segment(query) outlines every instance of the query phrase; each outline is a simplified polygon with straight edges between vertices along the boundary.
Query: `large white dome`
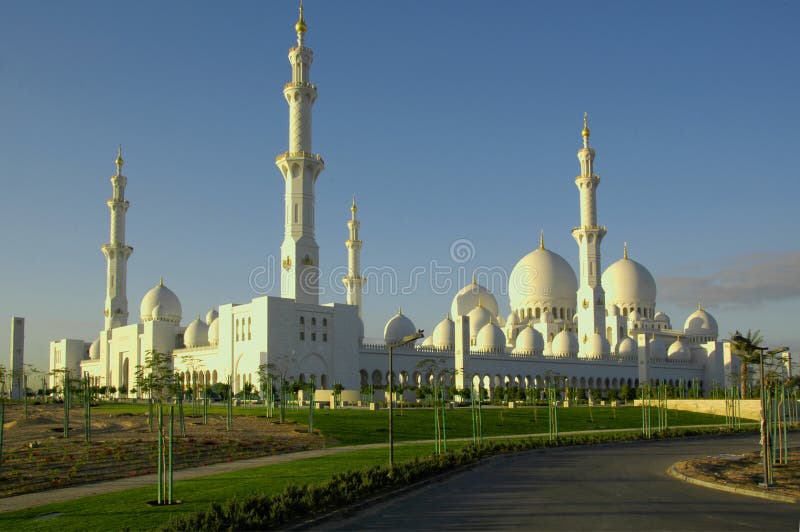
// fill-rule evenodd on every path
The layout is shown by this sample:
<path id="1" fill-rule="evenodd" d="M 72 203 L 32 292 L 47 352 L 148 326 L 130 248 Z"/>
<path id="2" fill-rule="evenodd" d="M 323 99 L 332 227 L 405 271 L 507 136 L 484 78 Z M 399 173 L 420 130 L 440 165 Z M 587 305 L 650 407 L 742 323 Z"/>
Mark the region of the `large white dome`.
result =
<path id="1" fill-rule="evenodd" d="M 91 360 L 95 360 L 99 359 L 100 355 L 100 339 L 99 337 L 93 341 L 89 349 L 89 357 Z"/>
<path id="2" fill-rule="evenodd" d="M 703 309 L 702 306 L 698 306 L 698 309 L 687 318 L 684 327 L 686 334 L 693 335 L 700 335 L 709 336 L 716 339 L 718 335 L 718 324 L 714 317 Z"/>
<path id="3" fill-rule="evenodd" d="M 190 348 L 208 345 L 209 343 L 209 327 L 199 316 L 188 325 L 184 333 L 184 343 L 186 347 Z"/>
<path id="4" fill-rule="evenodd" d="M 642 309 L 655 309 L 657 291 L 655 280 L 649 271 L 641 264 L 628 258 L 626 247 L 623 258 L 610 265 L 602 274 L 601 282 L 605 294 L 606 306 L 615 304 L 621 309 L 637 308 Z M 652 313 L 646 316 L 651 317 Z"/>
<path id="5" fill-rule="evenodd" d="M 625 337 L 621 339 L 617 347 L 616 351 L 617 355 L 621 357 L 625 357 L 636 356 L 638 353 L 638 346 L 635 340 L 629 336 L 625 336 Z"/>
<path id="6" fill-rule="evenodd" d="M 542 244 L 539 248 L 529 253 L 520 259 L 513 269 L 509 279 L 509 297 L 511 309 L 521 312 L 525 309 L 563 308 L 574 309 L 578 284 L 575 273 L 569 263 L 558 254 L 544 248 Z"/>
<path id="7" fill-rule="evenodd" d="M 597 359 L 602 357 L 610 352 L 610 345 L 606 338 L 602 336 L 599 332 L 595 332 L 588 340 L 586 347 L 585 353 L 583 353 L 583 358 L 588 358 Z"/>
<path id="8" fill-rule="evenodd" d="M 691 361 L 691 350 L 689 344 L 681 338 L 677 338 L 669 347 L 667 353 L 667 357 L 669 360 L 684 361 Z"/>
<path id="9" fill-rule="evenodd" d="M 555 336 L 552 342 L 551 348 L 550 350 L 553 355 L 559 356 L 577 355 L 579 348 L 578 338 L 571 332 L 564 329 Z"/>
<path id="10" fill-rule="evenodd" d="M 529 325 L 522 330 L 517 337 L 516 344 L 513 352 L 516 354 L 542 354 L 545 346 L 544 338 L 541 333 Z"/>
<path id="11" fill-rule="evenodd" d="M 395 344 L 399 342 L 405 337 L 415 334 L 418 331 L 412 321 L 402 313 L 400 309 L 397 314 L 390 318 L 386 324 L 384 332 L 384 339 L 387 344 Z"/>
<path id="12" fill-rule="evenodd" d="M 481 303 L 490 312 L 492 316 L 497 316 L 499 312 L 498 304 L 495 298 L 488 289 L 478 284 L 474 278 L 472 283 L 464 287 L 454 296 L 451 306 L 451 316 L 454 318 L 467 314 Z"/>
<path id="13" fill-rule="evenodd" d="M 433 335 L 428 338 L 432 338 L 433 345 L 440 348 L 452 348 L 455 343 L 455 324 L 449 315 L 434 328 Z"/>
<path id="14" fill-rule="evenodd" d="M 219 345 L 219 318 L 217 317 L 210 323 L 208 331 L 208 339 L 210 345 Z"/>
<path id="15" fill-rule="evenodd" d="M 143 298 L 140 307 L 140 317 L 143 323 L 155 319 L 163 321 L 169 321 L 178 324 L 182 316 L 182 307 L 177 295 L 164 285 L 162 279 L 159 284 L 147 292 Z"/>
<path id="16" fill-rule="evenodd" d="M 493 316 L 488 309 L 481 304 L 474 308 L 468 313 L 470 330 L 470 338 L 476 338 L 479 332 L 485 325 L 489 323 Z"/>
<path id="17" fill-rule="evenodd" d="M 484 325 L 480 330 L 477 336 L 476 345 L 477 350 L 496 352 L 504 350 L 506 342 L 506 339 L 502 329 L 491 320 L 490 322 Z"/>

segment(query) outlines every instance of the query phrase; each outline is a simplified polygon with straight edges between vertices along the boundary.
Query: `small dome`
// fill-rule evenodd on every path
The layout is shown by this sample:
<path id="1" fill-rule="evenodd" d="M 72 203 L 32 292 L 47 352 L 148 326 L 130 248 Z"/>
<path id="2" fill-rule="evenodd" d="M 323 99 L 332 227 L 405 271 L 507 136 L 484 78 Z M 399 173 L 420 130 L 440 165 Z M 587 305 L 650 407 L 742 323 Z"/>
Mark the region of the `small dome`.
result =
<path id="1" fill-rule="evenodd" d="M 93 341 L 89 349 L 89 358 L 92 360 L 96 360 L 100 358 L 100 339 L 99 337 Z"/>
<path id="2" fill-rule="evenodd" d="M 219 318 L 217 317 L 210 323 L 208 331 L 208 336 L 209 344 L 215 346 L 219 344 Z"/>
<path id="3" fill-rule="evenodd" d="M 576 355 L 579 350 L 579 343 L 577 337 L 572 333 L 564 329 L 555 336 L 552 342 L 551 350 L 552 354 L 557 356 L 572 355 Z"/>
<path id="4" fill-rule="evenodd" d="M 506 323 L 509 326 L 514 326 L 519 324 L 519 319 L 516 311 L 512 311 L 508 316 Z"/>
<path id="5" fill-rule="evenodd" d="M 632 323 L 637 323 L 642 321 L 642 317 L 641 313 L 636 310 L 633 310 L 628 316 L 628 320 Z"/>
<path id="6" fill-rule="evenodd" d="M 500 351 L 504 350 L 506 343 L 506 338 L 501 328 L 492 321 L 490 321 L 481 328 L 477 336 L 476 345 L 477 350 L 484 351 Z"/>
<path id="7" fill-rule="evenodd" d="M 480 330 L 491 320 L 493 316 L 487 308 L 483 306 L 481 302 L 478 306 L 472 309 L 468 314 L 470 325 L 470 338 L 476 338 Z"/>
<path id="8" fill-rule="evenodd" d="M 516 345 L 512 353 L 519 354 L 542 354 L 545 346 L 544 337 L 535 329 L 529 325 L 522 330 L 517 337 Z"/>
<path id="9" fill-rule="evenodd" d="M 616 305 L 613 304 L 608 307 L 608 315 L 611 316 L 619 316 L 620 312 L 619 309 L 620 308 Z"/>
<path id="10" fill-rule="evenodd" d="M 599 332 L 595 332 L 588 340 L 585 351 L 585 358 L 601 358 L 605 355 L 610 353 L 610 344 Z"/>
<path id="11" fill-rule="evenodd" d="M 424 347 L 433 347 L 434 345 L 434 340 L 432 336 L 428 336 L 423 340 L 422 345 Z"/>
<path id="12" fill-rule="evenodd" d="M 499 312 L 498 304 L 495 298 L 488 289 L 479 284 L 473 280 L 473 283 L 468 285 L 463 288 L 454 296 L 451 306 L 451 316 L 456 317 L 467 314 L 481 303 L 493 316 L 497 316 Z"/>
<path id="13" fill-rule="evenodd" d="M 215 309 L 211 309 L 206 315 L 205 319 L 205 323 L 210 326 L 213 321 L 219 316 L 218 311 Z"/>
<path id="14" fill-rule="evenodd" d="M 543 323 L 552 323 L 554 320 L 553 313 L 548 310 L 546 310 L 541 314 L 540 318 L 540 322 Z M 577 317 L 577 314 L 575 314 L 575 317 Z"/>
<path id="15" fill-rule="evenodd" d="M 640 307 L 651 308 L 655 307 L 657 290 L 655 281 L 651 273 L 641 264 L 628 258 L 626 246 L 623 258 L 610 265 L 602 274 L 601 283 L 604 290 L 607 304 L 615 304 L 621 308 L 634 307 Z"/>
<path id="16" fill-rule="evenodd" d="M 665 360 L 667 357 L 667 344 L 662 338 L 656 337 L 653 335 L 650 341 L 650 359 L 655 360 Z"/>
<path id="17" fill-rule="evenodd" d="M 501 315 L 497 315 L 495 318 L 498 326 L 503 327 L 506 325 L 506 321 L 505 320 Z"/>
<path id="18" fill-rule="evenodd" d="M 399 309 L 398 313 L 388 320 L 384 330 L 384 339 L 387 344 L 395 344 L 400 342 L 405 337 L 415 334 L 418 331 L 412 321 L 401 312 L 403 311 Z"/>
<path id="19" fill-rule="evenodd" d="M 209 344 L 209 327 L 199 316 L 188 325 L 184 333 L 184 345 L 189 348 L 204 346 Z"/>
<path id="20" fill-rule="evenodd" d="M 434 327 L 433 335 L 428 338 L 432 338 L 433 345 L 440 348 L 450 348 L 454 347 L 455 341 L 455 324 L 448 314 L 448 316 Z"/>
<path id="21" fill-rule="evenodd" d="M 654 320 L 654 321 L 659 323 L 663 323 L 669 325 L 670 321 L 670 318 L 663 312 L 659 311 L 655 313 Z"/>
<path id="22" fill-rule="evenodd" d="M 716 339 L 718 335 L 718 324 L 714 317 L 699 306 L 697 310 L 688 317 L 685 323 L 684 328 L 686 334 L 695 335 L 705 335 L 710 336 Z"/>
<path id="23" fill-rule="evenodd" d="M 686 341 L 679 337 L 669 347 L 667 351 L 667 357 L 669 360 L 682 361 L 691 361 L 691 350 L 689 345 Z"/>
<path id="24" fill-rule="evenodd" d="M 143 323 L 154 320 L 169 321 L 177 324 L 181 321 L 182 311 L 181 304 L 176 294 L 164 285 L 162 280 L 159 284 L 147 292 L 141 301 L 140 310 L 140 317 Z"/>
<path id="25" fill-rule="evenodd" d="M 514 267 L 510 276 L 508 286 L 510 305 L 512 309 L 543 307 L 574 307 L 578 282 L 574 271 L 567 261 L 558 254 L 544 248 L 543 240 L 539 248 L 522 257 Z"/>
<path id="26" fill-rule="evenodd" d="M 616 352 L 618 356 L 625 357 L 634 356 L 638 355 L 638 347 L 636 341 L 630 337 L 626 336 L 621 339 L 617 346 Z"/>

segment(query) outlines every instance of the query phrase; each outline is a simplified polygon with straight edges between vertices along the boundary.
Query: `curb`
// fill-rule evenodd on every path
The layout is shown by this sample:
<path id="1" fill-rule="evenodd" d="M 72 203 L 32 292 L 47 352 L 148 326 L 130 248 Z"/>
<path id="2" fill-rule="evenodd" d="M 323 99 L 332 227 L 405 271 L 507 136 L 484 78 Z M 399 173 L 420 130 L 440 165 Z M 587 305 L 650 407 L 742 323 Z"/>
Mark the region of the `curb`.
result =
<path id="1" fill-rule="evenodd" d="M 703 487 L 720 491 L 759 498 L 781 502 L 797 504 L 800 501 L 798 498 L 778 493 L 771 493 L 757 490 L 726 485 L 690 477 L 678 471 L 675 466 L 684 462 L 677 462 L 669 467 L 666 472 L 673 478 Z"/>

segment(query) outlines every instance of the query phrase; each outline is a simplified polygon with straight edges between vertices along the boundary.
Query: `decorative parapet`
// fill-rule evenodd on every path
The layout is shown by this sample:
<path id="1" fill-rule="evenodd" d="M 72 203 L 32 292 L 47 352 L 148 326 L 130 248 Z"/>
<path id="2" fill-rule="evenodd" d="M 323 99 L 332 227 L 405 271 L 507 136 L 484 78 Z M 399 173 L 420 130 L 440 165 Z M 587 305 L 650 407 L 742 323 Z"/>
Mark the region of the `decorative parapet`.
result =
<path id="1" fill-rule="evenodd" d="M 275 158 L 275 162 L 277 163 L 284 159 L 297 158 L 309 159 L 318 161 L 324 165 L 324 160 L 320 154 L 315 154 L 308 152 L 302 151 L 297 152 L 285 152 L 280 154 Z"/>

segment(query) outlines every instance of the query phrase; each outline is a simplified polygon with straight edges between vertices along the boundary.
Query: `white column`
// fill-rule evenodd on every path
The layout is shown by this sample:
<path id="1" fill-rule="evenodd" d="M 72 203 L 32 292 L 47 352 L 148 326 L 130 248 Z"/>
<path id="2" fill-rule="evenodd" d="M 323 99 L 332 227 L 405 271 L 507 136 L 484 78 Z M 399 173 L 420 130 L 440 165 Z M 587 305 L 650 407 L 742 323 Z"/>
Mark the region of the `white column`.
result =
<path id="1" fill-rule="evenodd" d="M 121 174 L 124 162 L 121 156 L 121 146 L 116 161 L 117 171 L 111 178 L 112 188 L 112 198 L 106 202 L 110 212 L 110 243 L 104 244 L 101 248 L 107 260 L 106 298 L 104 307 L 105 325 L 105 330 L 120 326 L 127 325 L 128 315 L 128 303 L 126 295 L 127 267 L 127 261 L 134 249 L 125 244 L 125 227 L 126 213 L 129 207 L 129 203 L 125 198 L 125 189 L 127 182 L 127 178 Z"/>
<path id="2" fill-rule="evenodd" d="M 350 305 L 354 305 L 358 307 L 358 314 L 361 319 L 362 315 L 362 292 L 364 279 L 360 274 L 360 253 L 363 243 L 359 238 L 358 232 L 360 227 L 360 223 L 356 218 L 357 206 L 353 197 L 353 203 L 351 207 L 351 218 L 347 223 L 349 231 L 349 237 L 345 244 L 348 250 L 348 274 L 342 279 L 347 291 L 346 296 L 346 302 Z"/>

